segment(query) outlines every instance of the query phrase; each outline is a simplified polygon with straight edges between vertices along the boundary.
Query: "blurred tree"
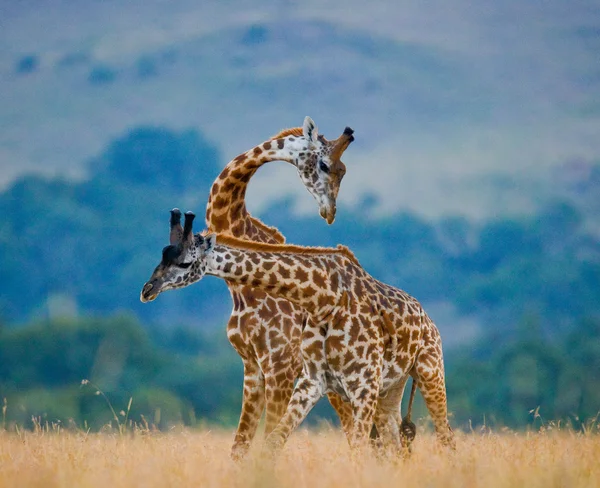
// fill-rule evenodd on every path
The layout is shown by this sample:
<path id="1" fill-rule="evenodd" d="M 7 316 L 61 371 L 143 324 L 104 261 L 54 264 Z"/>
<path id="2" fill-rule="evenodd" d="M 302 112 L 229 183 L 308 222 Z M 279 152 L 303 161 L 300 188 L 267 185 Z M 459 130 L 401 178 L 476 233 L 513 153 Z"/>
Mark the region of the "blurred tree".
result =
<path id="1" fill-rule="evenodd" d="M 133 310 L 140 315 L 148 317 L 154 315 L 152 305 L 141 307 L 138 299 L 140 287 L 160 257 L 160 249 L 166 244 L 168 211 L 175 206 L 204 209 L 210 184 L 218 174 L 218 152 L 201 135 L 193 131 L 173 132 L 163 128 L 138 128 L 114 142 L 103 155 L 89 165 L 92 172 L 89 180 L 75 183 L 57 179 L 49 180 L 38 177 L 27 177 L 16 182 L 0 196 L 0 213 L 7 218 L 0 221 L 0 275 L 5 278 L 0 283 L 0 314 L 11 321 L 47 316 L 48 300 L 57 295 L 69 297 L 75 310 L 110 313 L 116 310 Z M 191 295 L 214 296 L 220 286 L 209 280 L 208 290 L 186 290 L 162 301 L 171 303 L 170 307 L 161 308 L 167 316 Z M 229 306 L 215 301 L 210 311 L 216 308 L 222 312 Z"/>
<path id="2" fill-rule="evenodd" d="M 16 63 L 15 70 L 18 74 L 22 75 L 29 74 L 37 70 L 39 65 L 39 61 L 38 56 L 33 54 L 30 54 L 20 57 Z"/>
<path id="3" fill-rule="evenodd" d="M 121 184 L 127 186 L 149 186 L 171 194 L 188 191 L 193 188 L 207 192 L 210 185 L 217 175 L 219 155 L 218 149 L 195 130 L 176 132 L 160 127 L 139 127 L 131 130 L 128 134 L 112 143 L 101 157 L 92 163 L 98 167 L 95 177 L 101 181 L 106 181 L 110 184 Z"/>
<path id="4" fill-rule="evenodd" d="M 579 320 L 571 332 L 551 340 L 545 339 L 533 318 L 529 315 L 518 328 L 521 332 L 516 338 L 504 343 L 496 341 L 491 348 L 489 339 L 484 338 L 476 345 L 454 351 L 447 355 L 448 395 L 451 409 L 458 424 L 464 426 L 470 422 L 475 425 L 482 424 L 485 415 L 486 423 L 498 426 L 523 427 L 534 422 L 532 411 L 538 411 L 544 421 L 561 419 L 570 421 L 577 427 L 581 421 L 594 417 L 600 410 L 600 318 Z"/>

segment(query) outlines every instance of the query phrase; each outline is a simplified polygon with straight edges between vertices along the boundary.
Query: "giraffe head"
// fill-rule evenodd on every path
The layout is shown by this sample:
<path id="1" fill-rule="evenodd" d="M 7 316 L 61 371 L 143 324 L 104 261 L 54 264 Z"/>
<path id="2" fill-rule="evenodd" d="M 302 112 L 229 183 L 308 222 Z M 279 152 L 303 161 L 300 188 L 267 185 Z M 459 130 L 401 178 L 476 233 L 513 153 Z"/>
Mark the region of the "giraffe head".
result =
<path id="1" fill-rule="evenodd" d="M 194 235 L 192 231 L 192 225 L 195 215 L 191 212 L 186 212 L 183 229 L 180 222 L 182 212 L 174 208 L 171 212 L 170 229 L 170 244 L 162 250 L 162 259 L 141 291 L 140 300 L 145 303 L 153 300 L 163 291 L 185 287 L 199 281 L 206 274 L 207 264 L 205 257 L 212 249 L 216 241 L 215 233 L 205 236 L 199 234 Z"/>
<path id="2" fill-rule="evenodd" d="M 304 121 L 301 138 L 297 141 L 299 145 L 295 163 L 300 177 L 304 185 L 316 200 L 319 206 L 320 215 L 330 224 L 334 223 L 336 211 L 336 201 L 342 179 L 346 172 L 346 167 L 341 160 L 341 156 L 348 146 L 354 139 L 353 130 L 347 126 L 344 131 L 337 139 L 330 141 L 323 136 L 318 134 L 318 128 L 312 119 L 307 116 Z M 286 134 L 286 130 L 280 134 Z"/>

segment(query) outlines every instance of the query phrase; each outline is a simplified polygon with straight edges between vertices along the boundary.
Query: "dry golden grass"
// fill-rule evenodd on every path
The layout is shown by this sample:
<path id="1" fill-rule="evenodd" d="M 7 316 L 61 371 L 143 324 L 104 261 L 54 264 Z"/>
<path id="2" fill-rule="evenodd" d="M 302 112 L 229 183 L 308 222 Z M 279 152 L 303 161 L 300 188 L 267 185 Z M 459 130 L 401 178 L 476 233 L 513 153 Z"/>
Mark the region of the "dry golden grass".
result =
<path id="1" fill-rule="evenodd" d="M 191 431 L 187 430 L 165 434 L 139 432 L 131 435 L 93 434 L 48 431 L 9 433 L 0 431 L 0 487 L 184 487 L 189 486 L 212 487 L 345 487 L 389 486 L 466 487 L 589 487 L 600 486 L 600 436 L 592 434 L 583 435 L 570 431 L 550 431 L 526 434 L 457 434 L 457 452 L 449 452 L 439 447 L 432 435 L 419 433 L 410 459 L 393 462 L 378 461 L 369 455 L 353 460 L 342 435 L 336 431 L 329 429 L 317 432 L 300 431 L 294 434 L 283 452 L 276 461 L 266 462 L 260 458 L 258 444 L 246 461 L 236 464 L 228 457 L 232 436 L 231 432 Z"/>

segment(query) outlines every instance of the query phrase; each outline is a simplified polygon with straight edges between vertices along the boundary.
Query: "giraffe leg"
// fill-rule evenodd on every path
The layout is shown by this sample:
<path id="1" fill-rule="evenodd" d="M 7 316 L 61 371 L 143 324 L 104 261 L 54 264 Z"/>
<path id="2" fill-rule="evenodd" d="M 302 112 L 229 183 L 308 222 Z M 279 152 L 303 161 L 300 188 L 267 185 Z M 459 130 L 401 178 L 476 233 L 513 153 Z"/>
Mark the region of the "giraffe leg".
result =
<path id="1" fill-rule="evenodd" d="M 308 377 L 303 374 L 298 381 L 294 390 L 286 412 L 277 426 L 266 439 L 266 446 L 269 451 L 275 452 L 281 449 L 290 435 L 306 417 L 317 402 L 323 395 L 324 385 L 322 381 Z"/>
<path id="2" fill-rule="evenodd" d="M 381 374 L 381 356 L 376 361 L 377 364 L 371 364 L 361 369 L 359 377 L 347 377 L 343 379 L 344 387 L 352 405 L 353 413 L 353 426 L 350 441 L 350 445 L 353 450 L 361 450 L 368 444 L 370 435 L 379 398 L 379 378 Z"/>
<path id="3" fill-rule="evenodd" d="M 271 372 L 265 375 L 265 389 L 266 407 L 265 434 L 266 438 L 271 433 L 281 420 L 285 413 L 294 389 L 294 380 L 295 376 L 292 363 L 287 370 L 277 369 L 277 372 Z"/>
<path id="4" fill-rule="evenodd" d="M 353 413 L 351 404 L 342 400 L 341 396 L 336 393 L 328 393 L 327 395 L 330 403 L 335 410 L 339 417 L 342 429 L 344 432 L 349 443 L 351 435 L 353 426 Z"/>
<path id="5" fill-rule="evenodd" d="M 331 405 L 332 405 L 339 417 L 342 429 L 346 437 L 347 442 L 350 446 L 352 432 L 354 421 L 352 408 L 351 404 L 342 400 L 341 396 L 336 393 L 328 393 L 327 395 Z M 374 449 L 379 450 L 383 448 L 383 444 L 376 425 L 374 424 L 370 432 L 370 438 Z"/>
<path id="6" fill-rule="evenodd" d="M 359 398 L 358 395 L 353 395 L 351 398 L 353 405 L 353 412 L 354 420 L 352 432 L 350 440 L 350 447 L 356 451 L 361 451 L 368 445 L 370 434 L 373 424 L 376 408 L 378 391 L 376 387 L 367 388 L 362 386 L 361 391 L 367 391 L 363 398 Z"/>
<path id="7" fill-rule="evenodd" d="M 391 454 L 397 455 L 403 452 L 403 445 L 406 445 L 405 441 L 400 430 L 401 420 L 400 412 L 403 395 L 404 390 L 408 376 L 383 396 L 380 396 L 375 414 L 374 420 L 382 440 L 383 448 L 386 451 L 391 451 Z"/>
<path id="8" fill-rule="evenodd" d="M 442 444 L 453 449 L 455 448 L 455 443 L 453 433 L 448 421 L 447 410 L 447 402 L 443 358 L 439 335 L 432 341 L 426 341 L 425 346 L 419 354 L 412 374 L 417 383 L 433 421 L 436 433 Z"/>
<path id="9" fill-rule="evenodd" d="M 379 443 L 375 446 L 377 454 L 387 455 L 390 451 L 394 456 L 401 452 L 401 447 L 400 436 L 398 426 L 393 414 L 386 409 L 378 406 L 374 415 L 374 420 L 379 436 Z"/>
<path id="10" fill-rule="evenodd" d="M 235 460 L 243 458 L 248 451 L 251 443 L 254 437 L 264 408 L 265 398 L 264 389 L 265 391 L 264 378 L 257 362 L 252 359 L 244 358 L 244 378 L 242 410 L 231 453 L 231 457 Z"/>
<path id="11" fill-rule="evenodd" d="M 302 340 L 302 350 L 303 366 L 302 373 L 293 391 L 292 396 L 282 419 L 266 440 L 266 447 L 271 453 L 279 450 L 285 443 L 289 436 L 305 418 L 317 402 L 323 395 L 326 388 L 326 384 L 324 376 L 325 366 L 324 331 L 308 321 L 303 331 Z"/>

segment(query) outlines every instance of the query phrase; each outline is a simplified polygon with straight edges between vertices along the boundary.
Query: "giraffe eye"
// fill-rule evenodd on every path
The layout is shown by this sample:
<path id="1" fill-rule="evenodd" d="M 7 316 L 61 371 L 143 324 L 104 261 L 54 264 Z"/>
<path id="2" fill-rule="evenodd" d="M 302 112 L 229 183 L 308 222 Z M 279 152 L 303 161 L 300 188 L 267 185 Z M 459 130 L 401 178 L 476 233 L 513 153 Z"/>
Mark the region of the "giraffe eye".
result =
<path id="1" fill-rule="evenodd" d="M 186 269 L 190 267 L 193 263 L 194 262 L 188 262 L 190 263 L 185 263 L 177 264 L 177 268 L 178 267 L 182 269 Z"/>
<path id="2" fill-rule="evenodd" d="M 321 159 L 319 162 L 319 166 L 320 170 L 327 174 L 329 173 L 330 169 Z"/>

